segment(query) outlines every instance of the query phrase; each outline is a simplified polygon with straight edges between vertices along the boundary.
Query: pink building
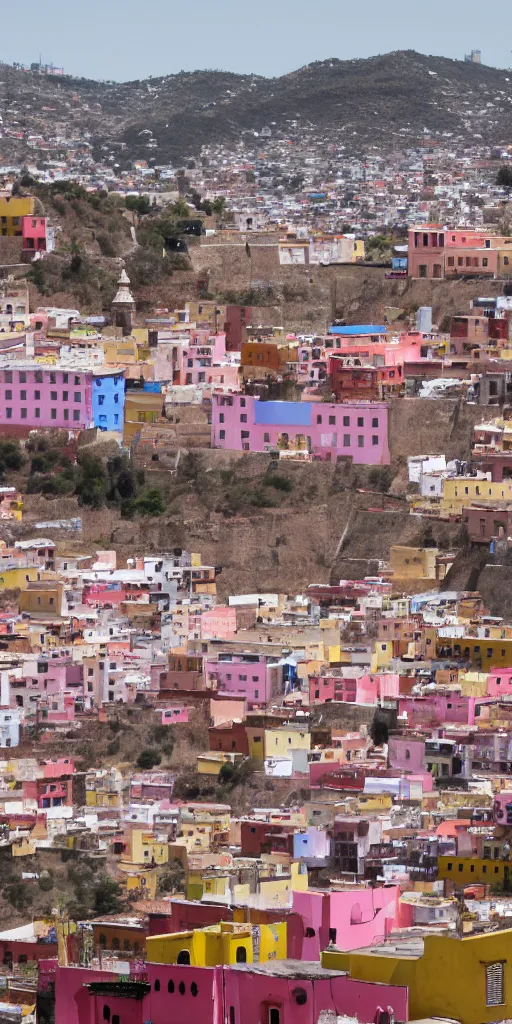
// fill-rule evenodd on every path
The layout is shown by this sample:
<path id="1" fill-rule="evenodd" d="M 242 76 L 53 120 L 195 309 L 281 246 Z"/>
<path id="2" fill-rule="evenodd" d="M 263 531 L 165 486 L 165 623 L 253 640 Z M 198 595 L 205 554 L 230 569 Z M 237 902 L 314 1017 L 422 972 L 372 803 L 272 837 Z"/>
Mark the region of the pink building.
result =
<path id="1" fill-rule="evenodd" d="M 22 220 L 23 249 L 29 251 L 46 251 L 47 246 L 46 229 L 46 217 L 24 216 Z"/>
<path id="2" fill-rule="evenodd" d="M 376 888 L 356 888 L 338 892 L 309 890 L 305 892 L 293 891 L 293 910 L 301 915 L 304 923 L 303 958 L 307 960 L 319 960 L 321 951 L 332 941 L 339 949 L 352 950 L 384 940 L 398 924 L 400 887 L 395 885 Z"/>
<path id="3" fill-rule="evenodd" d="M 388 761 L 390 767 L 412 772 L 423 772 L 424 768 L 425 741 L 413 737 L 409 738 L 401 736 L 390 736 L 388 746 Z"/>
<path id="4" fill-rule="evenodd" d="M 489 697 L 483 698 L 468 697 L 455 693 L 432 693 L 427 696 L 415 697 L 402 697 L 399 701 L 399 714 L 403 715 L 406 711 L 409 726 L 436 726 L 445 723 L 460 723 L 468 725 L 475 725 L 475 713 L 480 714 L 479 708 L 493 699 Z"/>
<path id="5" fill-rule="evenodd" d="M 81 371 L 65 372 L 34 363 L 13 363 L 0 369 L 0 426 L 51 427 L 81 430 L 93 426 L 92 399 L 92 373 Z"/>
<path id="6" fill-rule="evenodd" d="M 322 1010 L 354 1017 L 364 1024 L 373 1022 L 379 1009 L 390 1007 L 397 1020 L 408 1020 L 408 991 L 406 987 L 354 980 L 344 973 L 325 969 L 317 962 L 302 963 L 292 960 L 254 965 L 246 964 L 210 968 L 148 963 L 144 974 L 122 978 L 118 973 L 94 971 L 86 967 L 55 967 L 55 1019 L 70 1024 L 139 1024 L 149 1020 L 154 1024 L 196 1024 L 200 1021 L 204 1024 L 287 1024 L 316 1024 Z"/>
<path id="7" fill-rule="evenodd" d="M 201 638 L 227 639 L 235 633 L 237 628 L 237 621 L 236 608 L 222 605 L 216 605 L 215 607 L 203 611 L 201 615 Z"/>
<path id="8" fill-rule="evenodd" d="M 440 225 L 427 225 L 420 227 L 414 227 L 409 230 L 408 253 L 408 276 L 416 278 L 441 278 L 472 275 L 496 277 L 500 268 L 500 259 L 499 246 L 502 239 L 487 232 L 480 232 L 464 229 L 445 229 Z"/>
<path id="9" fill-rule="evenodd" d="M 252 655 L 248 656 L 240 655 L 230 655 L 214 660 L 209 658 L 205 660 L 204 671 L 207 687 L 216 688 L 219 692 L 241 696 L 250 703 L 265 704 L 269 702 L 272 697 L 282 692 L 282 667 L 275 663 L 268 662 L 264 656 Z"/>
<path id="10" fill-rule="evenodd" d="M 500 697 L 512 695 L 512 668 L 507 668 L 497 669 L 495 668 L 490 670 L 487 681 L 487 685 L 486 692 L 489 697 Z"/>
<path id="11" fill-rule="evenodd" d="M 212 398 L 212 447 L 243 451 L 262 452 L 275 448 L 298 448 L 326 460 L 335 460 L 339 457 L 351 457 L 355 464 L 386 465 L 390 462 L 388 443 L 388 406 L 381 402 L 356 402 L 336 403 L 261 401 L 259 397 L 237 394 L 228 395 L 213 393 Z"/>

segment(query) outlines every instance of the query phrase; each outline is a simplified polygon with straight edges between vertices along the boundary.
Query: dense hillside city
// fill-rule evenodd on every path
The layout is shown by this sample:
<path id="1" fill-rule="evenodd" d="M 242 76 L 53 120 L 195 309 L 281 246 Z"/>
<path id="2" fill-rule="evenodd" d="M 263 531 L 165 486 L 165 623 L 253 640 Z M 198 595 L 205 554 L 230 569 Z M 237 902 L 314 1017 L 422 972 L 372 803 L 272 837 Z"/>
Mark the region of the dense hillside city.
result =
<path id="1" fill-rule="evenodd" d="M 325 60 L 276 79 L 217 71 L 189 72 L 121 84 L 73 78 L 52 65 L 0 65 L 0 1024 L 275 1024 L 495 1023 L 512 1019 L 512 720 L 512 73 L 485 66 L 475 49 L 462 62 L 403 50 L 366 60 Z"/>

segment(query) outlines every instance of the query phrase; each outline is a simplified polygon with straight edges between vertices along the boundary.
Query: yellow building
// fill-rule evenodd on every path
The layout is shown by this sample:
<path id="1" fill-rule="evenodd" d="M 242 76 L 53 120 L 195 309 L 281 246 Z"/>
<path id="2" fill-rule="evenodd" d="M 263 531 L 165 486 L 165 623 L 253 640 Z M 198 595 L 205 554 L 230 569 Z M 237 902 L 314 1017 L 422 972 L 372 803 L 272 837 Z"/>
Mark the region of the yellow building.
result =
<path id="1" fill-rule="evenodd" d="M 57 580 L 51 581 L 47 579 L 28 583 L 26 589 L 22 590 L 19 600 L 19 611 L 42 615 L 50 617 L 55 616 L 60 616 L 62 611 L 64 584 Z"/>
<path id="2" fill-rule="evenodd" d="M 162 394 L 137 390 L 126 391 L 125 403 L 124 442 L 128 445 L 141 429 L 144 424 L 156 423 L 162 418 L 163 398 Z"/>
<path id="3" fill-rule="evenodd" d="M 229 922 L 190 931 L 148 937 L 146 941 L 147 957 L 149 962 L 165 964 L 187 964 L 198 967 L 210 967 L 240 963 L 254 963 L 255 938 L 259 946 L 259 963 L 277 959 L 285 959 L 287 954 L 287 929 L 285 921 L 270 925 L 264 924 L 255 926 L 248 924 Z"/>
<path id="4" fill-rule="evenodd" d="M 402 579 L 436 579 L 436 558 L 439 552 L 436 547 L 414 547 L 403 545 L 393 545 L 390 549 L 390 566 L 395 577 Z"/>
<path id="5" fill-rule="evenodd" d="M 351 978 L 364 981 L 407 986 L 409 999 L 409 1016 L 411 1020 L 435 1017 L 452 1018 L 464 1024 L 489 1024 L 512 1016 L 512 929 L 458 938 L 452 934 L 426 935 L 417 953 L 411 947 L 411 940 L 401 948 L 398 941 L 392 947 L 378 946 L 346 952 L 325 950 L 321 955 L 322 967 L 348 972 Z"/>
<path id="6" fill-rule="evenodd" d="M 387 667 L 390 663 L 394 656 L 393 643 L 391 640 L 385 641 L 379 640 L 375 642 L 374 651 L 371 662 L 371 672 L 375 672 L 382 668 Z"/>
<path id="7" fill-rule="evenodd" d="M 500 483 L 493 483 L 488 479 L 465 477 L 448 477 L 443 480 L 443 491 L 440 503 L 440 509 L 443 513 L 460 515 L 464 507 L 469 505 L 474 501 L 479 502 L 512 501 L 512 480 L 505 480 Z"/>
<path id="8" fill-rule="evenodd" d="M 216 751 L 209 751 L 197 756 L 197 770 L 198 774 L 214 775 L 218 776 L 223 766 L 229 764 L 234 766 L 243 759 L 243 755 L 235 753 Z"/>
<path id="9" fill-rule="evenodd" d="M 512 667 L 512 639 L 477 638 L 470 636 L 455 638 L 438 638 L 436 642 L 437 657 L 461 657 L 466 661 L 471 661 L 480 671 L 487 672 L 493 667 L 497 668 Z"/>
<path id="10" fill-rule="evenodd" d="M 0 198 L 0 234 L 5 237 L 16 236 L 22 236 L 22 217 L 34 214 L 35 199 L 32 197 L 25 197 L 5 196 Z"/>
<path id="11" fill-rule="evenodd" d="M 308 730 L 297 728 L 291 725 L 284 725 L 274 729 L 265 729 L 264 736 L 264 743 L 265 757 L 274 756 L 283 756 L 293 750 L 301 749 L 310 751 L 311 747 L 311 737 Z"/>
<path id="12" fill-rule="evenodd" d="M 40 566 L 20 566 L 18 567 L 0 569 L 0 590 L 13 589 L 26 590 L 30 582 L 36 582 L 40 571 Z"/>
<path id="13" fill-rule="evenodd" d="M 121 856 L 121 861 L 130 864 L 162 865 L 167 863 L 169 858 L 169 849 L 167 843 L 158 841 L 146 827 L 139 827 L 133 826 L 128 832 L 125 844 L 125 850 Z"/>
<path id="14" fill-rule="evenodd" d="M 451 856 L 439 856 L 438 861 L 438 880 L 450 879 L 458 886 L 474 883 L 484 883 L 502 885 L 509 877 L 511 864 L 506 861 L 473 857 L 461 857 L 455 855 Z"/>

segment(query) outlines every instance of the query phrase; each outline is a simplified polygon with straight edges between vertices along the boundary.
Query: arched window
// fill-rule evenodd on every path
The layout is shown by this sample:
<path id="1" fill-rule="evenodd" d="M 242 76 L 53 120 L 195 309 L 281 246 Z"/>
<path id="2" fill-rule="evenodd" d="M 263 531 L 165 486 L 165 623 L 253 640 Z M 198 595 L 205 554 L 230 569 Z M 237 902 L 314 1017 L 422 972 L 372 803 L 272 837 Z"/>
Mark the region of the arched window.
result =
<path id="1" fill-rule="evenodd" d="M 245 946 L 238 946 L 236 950 L 236 963 L 247 963 L 247 952 Z"/>
<path id="2" fill-rule="evenodd" d="M 351 912 L 350 923 L 353 924 L 360 924 L 362 921 L 362 915 L 361 906 L 357 903 L 352 906 Z"/>
<path id="3" fill-rule="evenodd" d="M 182 965 L 190 965 L 190 951 L 186 949 L 179 951 L 176 963 Z"/>
<path id="4" fill-rule="evenodd" d="M 99 937 L 99 942 L 100 946 L 105 947 L 106 947 L 106 937 L 102 932 Z"/>
<path id="5" fill-rule="evenodd" d="M 120 941 L 118 937 L 113 937 L 112 942 L 112 950 L 119 950 L 120 948 Z"/>
<path id="6" fill-rule="evenodd" d="M 192 982 L 191 985 L 190 990 L 193 997 L 196 997 L 198 993 L 198 987 L 196 983 L 197 982 Z"/>
<path id="7" fill-rule="evenodd" d="M 182 980 L 179 984 L 179 993 L 183 995 L 185 994 L 185 984 Z"/>
<path id="8" fill-rule="evenodd" d="M 130 951 L 131 949 L 131 945 L 129 941 L 130 940 L 125 939 L 123 943 L 123 949 L 126 951 Z"/>
<path id="9" fill-rule="evenodd" d="M 174 982 L 172 979 L 168 981 L 167 989 L 168 993 L 173 994 L 175 990 L 175 987 Z"/>
<path id="10" fill-rule="evenodd" d="M 305 930 L 305 937 L 310 938 L 315 937 L 316 932 L 314 928 L 308 926 Z"/>
<path id="11" fill-rule="evenodd" d="M 409 760 L 411 756 L 410 751 L 411 750 L 407 749 L 405 751 L 405 759 L 408 760 Z"/>
<path id="12" fill-rule="evenodd" d="M 154 990 L 157 992 L 161 991 L 160 990 L 160 980 L 158 979 L 156 979 L 154 983 Z"/>
<path id="13" fill-rule="evenodd" d="M 111 1024 L 120 1024 L 120 1019 L 119 1015 L 115 1014 L 112 1016 L 112 1020 Z"/>
<path id="14" fill-rule="evenodd" d="M 104 1004 L 103 1008 L 103 1012 L 102 1016 L 104 1021 L 110 1022 L 111 1017 L 111 1013 L 110 1008 L 107 1004 Z"/>

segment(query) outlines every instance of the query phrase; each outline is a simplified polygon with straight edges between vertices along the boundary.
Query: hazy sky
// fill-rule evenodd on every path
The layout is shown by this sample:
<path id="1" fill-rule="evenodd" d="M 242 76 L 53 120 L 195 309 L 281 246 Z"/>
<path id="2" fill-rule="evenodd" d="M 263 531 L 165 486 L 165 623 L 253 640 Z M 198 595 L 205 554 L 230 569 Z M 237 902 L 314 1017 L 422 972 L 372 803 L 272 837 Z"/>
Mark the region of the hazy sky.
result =
<path id="1" fill-rule="evenodd" d="M 10 2 L 0 45 L 0 60 L 8 63 L 37 61 L 41 52 L 43 62 L 63 66 L 68 73 L 94 78 L 126 80 L 204 68 L 215 68 L 273 76 L 285 73 L 312 61 L 334 56 L 343 59 L 368 56 L 404 48 L 461 59 L 472 47 L 481 49 L 483 63 L 503 67 L 512 67 L 512 4 L 507 0 L 430 0 L 420 3 L 416 0 L 293 0 L 138 0 L 24 0 L 20 10 Z M 9 16 L 18 21 L 21 12 L 26 31 L 9 31 Z"/>

